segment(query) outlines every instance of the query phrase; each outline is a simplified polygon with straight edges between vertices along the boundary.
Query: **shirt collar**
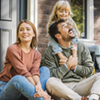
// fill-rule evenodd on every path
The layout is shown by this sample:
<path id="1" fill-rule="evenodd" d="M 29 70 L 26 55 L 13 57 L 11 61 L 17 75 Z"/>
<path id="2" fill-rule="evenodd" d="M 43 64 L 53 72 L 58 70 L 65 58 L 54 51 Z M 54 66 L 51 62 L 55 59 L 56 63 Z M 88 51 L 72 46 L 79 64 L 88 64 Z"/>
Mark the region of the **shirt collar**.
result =
<path id="1" fill-rule="evenodd" d="M 71 41 L 71 45 L 67 48 L 68 47 L 63 47 L 59 44 L 58 44 L 62 49 L 66 49 L 71 48 L 73 44 L 72 43 Z"/>

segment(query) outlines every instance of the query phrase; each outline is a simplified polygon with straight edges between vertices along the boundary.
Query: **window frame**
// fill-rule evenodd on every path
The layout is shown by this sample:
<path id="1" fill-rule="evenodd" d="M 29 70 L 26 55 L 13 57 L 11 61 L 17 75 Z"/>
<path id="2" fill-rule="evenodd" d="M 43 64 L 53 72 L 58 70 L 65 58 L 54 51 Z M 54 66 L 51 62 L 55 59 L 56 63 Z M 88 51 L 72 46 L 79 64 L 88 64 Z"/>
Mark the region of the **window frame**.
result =
<path id="1" fill-rule="evenodd" d="M 34 24 L 37 30 L 38 26 L 38 0 L 27 0 L 27 19 L 31 21 L 33 24 L 34 22 Z M 38 32 L 37 31 L 37 33 L 38 33 Z"/>
<path id="2" fill-rule="evenodd" d="M 86 32 L 87 36 L 86 38 L 79 38 L 79 41 L 83 42 L 87 45 L 91 45 L 95 44 L 94 37 L 94 0 L 86 0 L 87 6 L 86 20 L 87 21 L 86 24 L 87 22 L 86 27 L 87 34 Z"/>

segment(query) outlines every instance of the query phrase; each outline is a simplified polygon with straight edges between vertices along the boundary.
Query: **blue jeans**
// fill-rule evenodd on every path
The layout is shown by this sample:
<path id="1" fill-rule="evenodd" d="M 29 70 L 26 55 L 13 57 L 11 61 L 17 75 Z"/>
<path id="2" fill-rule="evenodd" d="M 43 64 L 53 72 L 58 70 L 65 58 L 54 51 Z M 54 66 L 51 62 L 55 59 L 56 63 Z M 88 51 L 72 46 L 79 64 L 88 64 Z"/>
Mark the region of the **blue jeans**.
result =
<path id="1" fill-rule="evenodd" d="M 27 79 L 28 78 L 24 78 L 26 77 L 19 75 L 14 76 L 9 82 L 0 81 L 0 100 L 18 100 L 20 97 L 22 95 L 29 99 L 34 100 L 43 100 L 43 97 L 38 98 L 34 98 L 33 96 L 36 92 L 35 90 L 35 86 L 32 85 Z M 41 67 L 40 70 L 40 80 L 42 87 L 43 90 L 45 90 L 45 86 L 47 81 L 50 76 L 50 73 L 48 68 L 46 67 Z"/>

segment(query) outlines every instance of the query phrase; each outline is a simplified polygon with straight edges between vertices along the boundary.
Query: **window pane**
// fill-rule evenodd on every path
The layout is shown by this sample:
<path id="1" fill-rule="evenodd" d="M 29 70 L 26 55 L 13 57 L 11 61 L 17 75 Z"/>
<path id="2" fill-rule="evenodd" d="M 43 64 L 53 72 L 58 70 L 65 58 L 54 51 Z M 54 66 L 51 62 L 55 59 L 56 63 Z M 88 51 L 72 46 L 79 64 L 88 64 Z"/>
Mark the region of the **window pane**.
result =
<path id="1" fill-rule="evenodd" d="M 86 38 L 87 37 L 86 32 L 86 0 L 71 0 L 71 10 L 73 14 L 72 13 L 72 17 L 76 24 L 80 32 L 80 38 Z"/>

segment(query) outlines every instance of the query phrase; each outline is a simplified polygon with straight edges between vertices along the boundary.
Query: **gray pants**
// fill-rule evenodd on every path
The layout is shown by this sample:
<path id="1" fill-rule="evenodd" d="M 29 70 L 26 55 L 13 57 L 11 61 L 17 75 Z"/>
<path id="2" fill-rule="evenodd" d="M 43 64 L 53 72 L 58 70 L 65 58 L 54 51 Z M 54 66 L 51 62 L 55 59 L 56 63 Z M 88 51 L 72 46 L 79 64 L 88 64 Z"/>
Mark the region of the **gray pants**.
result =
<path id="1" fill-rule="evenodd" d="M 100 73 L 96 73 L 98 74 L 93 75 L 90 77 L 79 82 L 77 82 L 63 83 L 60 79 L 53 77 L 49 78 L 46 84 L 46 87 L 49 93 L 57 97 L 57 99 L 55 97 L 55 100 L 61 100 L 63 100 L 59 98 L 64 98 L 64 100 L 66 99 L 69 100 L 81 100 L 81 96 L 86 96 L 90 95 L 89 98 L 89 100 L 93 100 L 94 99 L 99 100 L 100 94 Z"/>

